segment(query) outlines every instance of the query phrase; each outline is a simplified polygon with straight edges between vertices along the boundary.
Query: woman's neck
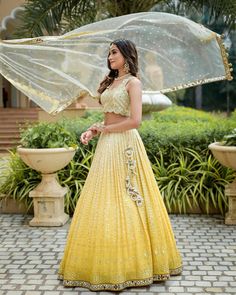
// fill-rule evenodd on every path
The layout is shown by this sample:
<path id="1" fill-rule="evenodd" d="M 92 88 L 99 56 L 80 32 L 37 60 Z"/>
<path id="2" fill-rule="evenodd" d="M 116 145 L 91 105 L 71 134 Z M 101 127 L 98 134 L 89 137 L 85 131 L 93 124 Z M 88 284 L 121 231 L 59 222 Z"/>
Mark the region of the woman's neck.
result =
<path id="1" fill-rule="evenodd" d="M 128 74 L 128 73 L 121 70 L 120 71 L 119 69 L 117 78 L 119 78 Z"/>
<path id="2" fill-rule="evenodd" d="M 120 76 L 119 76 L 113 79 L 117 81 L 118 80 L 122 80 L 126 77 L 127 77 L 131 75 L 130 73 L 125 73 L 124 75 Z"/>

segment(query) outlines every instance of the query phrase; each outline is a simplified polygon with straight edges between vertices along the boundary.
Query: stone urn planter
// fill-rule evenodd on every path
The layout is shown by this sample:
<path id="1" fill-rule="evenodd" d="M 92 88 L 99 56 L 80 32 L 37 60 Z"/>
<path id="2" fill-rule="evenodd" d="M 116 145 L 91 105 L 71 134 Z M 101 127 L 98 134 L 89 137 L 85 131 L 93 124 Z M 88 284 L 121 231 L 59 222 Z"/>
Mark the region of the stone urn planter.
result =
<path id="1" fill-rule="evenodd" d="M 208 146 L 209 148 L 212 152 L 214 156 L 221 164 L 225 166 L 233 169 L 236 170 L 236 146 L 227 146 L 222 144 L 218 142 L 214 142 L 216 143 L 213 143 Z M 233 182 L 229 184 L 225 187 L 225 195 L 228 197 L 229 201 L 229 209 L 225 217 L 225 224 L 229 224 L 234 225 L 236 224 L 236 177 Z"/>
<path id="2" fill-rule="evenodd" d="M 43 148 L 39 149 L 18 147 L 17 151 L 23 162 L 33 169 L 34 169 L 42 173 L 42 181 L 35 189 L 30 192 L 29 196 L 33 198 L 34 210 L 34 218 L 29 222 L 30 226 L 61 226 L 66 223 L 69 217 L 64 211 L 64 196 L 67 192 L 67 188 L 61 186 L 57 180 L 57 174 L 56 172 L 63 168 L 71 161 L 75 154 L 76 150 L 75 148 Z"/>
<path id="3" fill-rule="evenodd" d="M 165 95 L 161 93 L 158 91 L 143 91 L 142 94 L 142 111 L 143 119 L 150 119 L 151 115 L 151 112 L 155 112 L 163 110 L 171 106 L 172 104 L 171 100 Z"/>

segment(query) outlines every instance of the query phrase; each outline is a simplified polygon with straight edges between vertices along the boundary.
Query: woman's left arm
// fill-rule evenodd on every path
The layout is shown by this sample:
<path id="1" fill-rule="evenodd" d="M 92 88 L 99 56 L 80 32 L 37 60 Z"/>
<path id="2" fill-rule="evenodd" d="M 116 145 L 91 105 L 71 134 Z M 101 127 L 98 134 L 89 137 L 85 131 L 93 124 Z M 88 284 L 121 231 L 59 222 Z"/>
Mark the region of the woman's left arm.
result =
<path id="1" fill-rule="evenodd" d="M 130 99 L 130 116 L 125 120 L 121 122 L 107 125 L 103 128 L 102 132 L 104 133 L 115 132 L 120 132 L 139 127 L 141 123 L 142 119 L 142 85 L 140 80 L 136 78 L 129 81 L 127 85 L 127 89 Z"/>

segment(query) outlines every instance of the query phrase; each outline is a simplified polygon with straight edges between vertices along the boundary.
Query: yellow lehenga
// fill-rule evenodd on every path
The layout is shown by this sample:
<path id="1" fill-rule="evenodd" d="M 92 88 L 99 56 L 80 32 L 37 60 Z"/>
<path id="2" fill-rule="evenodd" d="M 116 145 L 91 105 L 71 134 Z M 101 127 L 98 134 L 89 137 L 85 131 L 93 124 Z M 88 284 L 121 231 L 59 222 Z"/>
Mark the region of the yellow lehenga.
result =
<path id="1" fill-rule="evenodd" d="M 79 286 L 87 288 L 93 291 L 104 290 L 118 291 L 127 287 L 148 285 L 155 281 L 167 280 L 172 275 L 179 275 L 182 270 L 182 261 L 181 256 L 177 248 L 169 217 L 159 190 L 144 145 L 136 128 L 127 131 L 101 134 L 98 141 L 91 167 L 77 204 L 71 223 L 63 258 L 59 267 L 58 276 L 63 282 L 63 286 Z M 124 107 L 128 100 L 128 95 L 124 86 L 131 77 L 128 77 L 114 92 L 106 90 L 101 100 L 105 110 L 114 108 L 127 113 L 130 108 Z M 114 95 L 119 99 L 114 99 Z M 113 102 L 108 104 L 108 100 Z"/>

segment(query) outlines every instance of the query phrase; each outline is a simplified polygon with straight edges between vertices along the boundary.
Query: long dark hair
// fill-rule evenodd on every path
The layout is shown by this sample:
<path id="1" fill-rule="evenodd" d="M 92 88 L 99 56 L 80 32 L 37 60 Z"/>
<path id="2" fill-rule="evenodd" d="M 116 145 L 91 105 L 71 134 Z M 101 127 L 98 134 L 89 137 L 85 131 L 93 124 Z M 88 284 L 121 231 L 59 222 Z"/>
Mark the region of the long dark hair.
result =
<path id="1" fill-rule="evenodd" d="M 138 71 L 138 56 L 135 44 L 132 41 L 124 39 L 118 39 L 110 43 L 110 47 L 113 44 L 117 46 L 124 58 L 126 62 L 129 66 L 129 73 L 134 76 L 137 77 Z M 109 52 L 107 59 L 107 65 L 110 70 L 109 74 L 108 74 L 100 84 L 99 88 L 98 89 L 98 93 L 102 94 L 105 90 L 114 80 L 118 75 L 118 70 L 111 69 L 110 63 L 108 58 L 110 53 Z"/>

